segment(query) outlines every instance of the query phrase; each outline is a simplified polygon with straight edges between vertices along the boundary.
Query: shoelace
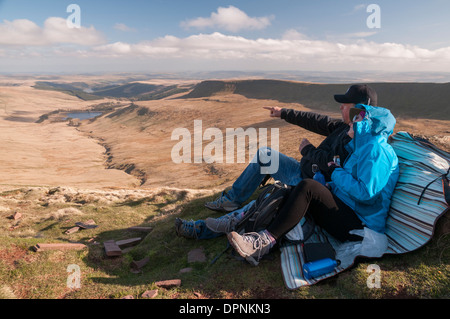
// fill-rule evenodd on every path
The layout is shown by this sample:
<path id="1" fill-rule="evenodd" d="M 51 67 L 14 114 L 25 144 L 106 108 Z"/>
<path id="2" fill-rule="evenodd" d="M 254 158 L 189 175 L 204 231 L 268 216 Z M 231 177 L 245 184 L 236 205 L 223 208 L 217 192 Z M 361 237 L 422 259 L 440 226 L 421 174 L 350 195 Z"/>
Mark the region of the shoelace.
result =
<path id="1" fill-rule="evenodd" d="M 222 192 L 222 194 L 214 200 L 214 204 L 215 202 L 216 206 L 220 206 L 220 203 L 221 205 L 224 201 L 225 195 L 224 197 L 224 192 Z"/>
<path id="2" fill-rule="evenodd" d="M 182 220 L 180 227 L 179 225 L 180 230 L 179 233 L 184 234 L 185 234 L 188 236 L 190 236 L 196 239 L 198 238 L 198 235 L 197 230 L 195 226 L 195 222 L 193 220 L 185 221 L 187 220 Z"/>
<path id="3" fill-rule="evenodd" d="M 226 196 L 226 195 L 225 191 L 223 191 L 220 196 L 219 196 L 213 201 L 209 203 L 214 205 L 216 208 L 220 208 L 223 203 L 226 202 L 230 202 L 230 201 Z"/>
<path id="4" fill-rule="evenodd" d="M 261 237 L 263 236 L 258 233 L 254 232 L 250 232 L 243 235 L 243 240 L 253 244 L 253 248 L 258 252 L 257 262 L 261 259 L 262 255 L 263 245 L 268 242 L 264 239 Z"/>

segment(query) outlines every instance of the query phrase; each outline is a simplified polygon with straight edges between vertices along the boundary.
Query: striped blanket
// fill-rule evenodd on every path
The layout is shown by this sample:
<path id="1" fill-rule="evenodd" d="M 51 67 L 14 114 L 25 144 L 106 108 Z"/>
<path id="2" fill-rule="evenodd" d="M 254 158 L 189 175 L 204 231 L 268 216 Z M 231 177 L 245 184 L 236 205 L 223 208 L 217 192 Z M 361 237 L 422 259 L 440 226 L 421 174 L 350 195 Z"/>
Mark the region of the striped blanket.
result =
<path id="1" fill-rule="evenodd" d="M 431 240 L 438 219 L 450 209 L 443 196 L 442 177 L 449 175 L 450 154 L 439 149 L 430 143 L 413 137 L 409 133 L 399 132 L 391 137 L 390 143 L 396 152 L 399 159 L 400 175 L 392 199 L 391 206 L 386 225 L 387 248 L 379 257 L 385 254 L 400 254 L 410 252 L 421 247 Z M 303 286 L 314 284 L 319 281 L 333 276 L 351 267 L 354 263 L 357 256 L 370 257 L 375 256 L 365 256 L 357 249 L 361 242 L 352 244 L 339 242 L 317 226 L 315 232 L 306 242 L 329 242 L 337 253 L 336 258 L 342 262 L 333 272 L 316 278 L 305 279 L 302 270 L 304 261 L 303 246 L 299 244 L 285 244 L 281 246 L 281 264 L 284 280 L 288 289 L 296 289 Z"/>

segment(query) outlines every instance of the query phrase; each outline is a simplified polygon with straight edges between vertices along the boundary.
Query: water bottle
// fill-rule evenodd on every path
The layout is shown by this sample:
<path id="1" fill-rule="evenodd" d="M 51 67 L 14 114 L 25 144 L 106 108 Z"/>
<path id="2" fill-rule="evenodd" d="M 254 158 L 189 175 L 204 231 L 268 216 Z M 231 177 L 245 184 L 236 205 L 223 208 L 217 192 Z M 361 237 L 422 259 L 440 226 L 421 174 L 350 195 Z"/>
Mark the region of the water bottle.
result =
<path id="1" fill-rule="evenodd" d="M 312 170 L 313 174 L 314 174 L 313 179 L 319 182 L 323 185 L 327 184 L 326 183 L 324 175 L 321 172 L 317 164 L 313 164 L 312 166 Z"/>
<path id="2" fill-rule="evenodd" d="M 331 259 L 332 258 L 324 258 L 326 259 L 321 259 L 316 261 L 305 263 L 303 266 L 303 274 L 306 279 L 310 279 L 316 277 L 332 272 L 340 263 L 339 261 Z"/>
<path id="3" fill-rule="evenodd" d="M 333 158 L 333 162 L 338 166 L 340 166 L 340 157 L 339 155 L 335 155 Z"/>

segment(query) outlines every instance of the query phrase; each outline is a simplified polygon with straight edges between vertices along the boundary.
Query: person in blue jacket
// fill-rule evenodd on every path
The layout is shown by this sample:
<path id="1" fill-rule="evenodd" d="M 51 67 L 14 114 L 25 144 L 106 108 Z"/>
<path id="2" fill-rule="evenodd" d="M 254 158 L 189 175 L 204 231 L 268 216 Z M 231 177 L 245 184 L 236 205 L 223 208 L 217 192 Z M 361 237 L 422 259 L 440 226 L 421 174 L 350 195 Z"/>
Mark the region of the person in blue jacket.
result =
<path id="1" fill-rule="evenodd" d="M 393 149 L 388 143 L 388 137 L 392 134 L 396 121 L 394 117 L 388 109 L 359 104 L 351 112 L 352 121 L 348 135 L 353 139 L 345 145 L 350 154 L 341 167 L 335 163 L 329 163 L 331 171 L 331 180 L 328 184 L 324 185 L 312 179 L 304 179 L 295 187 L 275 220 L 267 229 L 257 233 L 251 233 L 239 234 L 233 231 L 226 234 L 230 243 L 240 255 L 254 264 L 273 247 L 275 243 L 299 223 L 306 213 L 310 214 L 316 224 L 340 241 L 355 240 L 361 240 L 361 237 L 348 233 L 352 230 L 366 227 L 383 234 L 392 194 L 399 176 L 398 159 Z"/>

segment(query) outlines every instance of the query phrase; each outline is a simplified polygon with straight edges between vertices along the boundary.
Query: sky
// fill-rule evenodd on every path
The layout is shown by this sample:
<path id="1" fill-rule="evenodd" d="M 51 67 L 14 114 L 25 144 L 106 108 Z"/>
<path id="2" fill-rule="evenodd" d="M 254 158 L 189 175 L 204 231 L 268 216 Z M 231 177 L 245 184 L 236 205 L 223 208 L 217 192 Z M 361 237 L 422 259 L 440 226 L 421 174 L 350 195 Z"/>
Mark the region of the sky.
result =
<path id="1" fill-rule="evenodd" d="M 450 72 L 450 0 L 417 1 L 413 0 L 375 0 L 368 2 L 349 0 L 243 0 L 239 1 L 197 0 L 69 0 L 0 0 L 0 72 L 20 73 L 27 72 L 56 73 L 70 72 L 83 73 L 106 72 L 249 71 L 341 71 Z"/>

